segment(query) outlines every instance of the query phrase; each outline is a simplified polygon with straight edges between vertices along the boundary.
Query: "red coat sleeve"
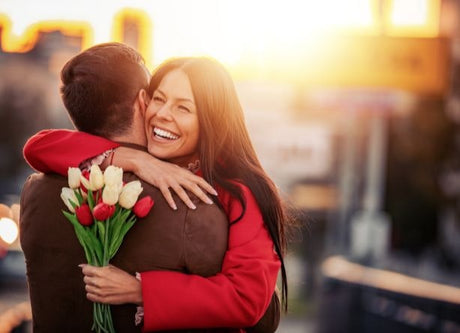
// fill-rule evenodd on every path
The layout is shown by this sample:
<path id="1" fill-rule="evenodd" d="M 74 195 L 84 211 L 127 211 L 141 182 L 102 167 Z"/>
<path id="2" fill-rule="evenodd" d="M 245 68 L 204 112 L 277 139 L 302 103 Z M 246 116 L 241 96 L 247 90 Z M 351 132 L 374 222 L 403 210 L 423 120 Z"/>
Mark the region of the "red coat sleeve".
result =
<path id="1" fill-rule="evenodd" d="M 269 305 L 275 286 L 280 266 L 279 258 L 273 249 L 273 243 L 265 226 L 259 209 L 252 194 L 247 188 L 243 187 L 243 191 L 247 204 L 246 212 L 241 220 L 230 227 L 228 248 L 223 263 L 222 272 L 214 276 L 207 278 L 175 272 L 159 271 L 141 273 L 143 299 L 144 303 L 144 331 L 195 328 L 228 327 L 243 328 L 255 325 L 262 316 Z M 224 194 L 224 198 L 219 194 L 230 221 L 239 216 L 242 208 L 238 201 L 230 199 L 228 195 Z"/>
<path id="2" fill-rule="evenodd" d="M 96 156 L 108 150 L 119 146 L 120 145 L 107 139 L 82 132 L 70 130 L 42 130 L 30 138 L 26 143 L 23 150 L 24 157 L 28 164 L 35 170 L 46 173 L 57 173 L 63 175 L 67 175 L 67 171 L 69 167 L 78 167 L 81 162 L 85 160 Z"/>

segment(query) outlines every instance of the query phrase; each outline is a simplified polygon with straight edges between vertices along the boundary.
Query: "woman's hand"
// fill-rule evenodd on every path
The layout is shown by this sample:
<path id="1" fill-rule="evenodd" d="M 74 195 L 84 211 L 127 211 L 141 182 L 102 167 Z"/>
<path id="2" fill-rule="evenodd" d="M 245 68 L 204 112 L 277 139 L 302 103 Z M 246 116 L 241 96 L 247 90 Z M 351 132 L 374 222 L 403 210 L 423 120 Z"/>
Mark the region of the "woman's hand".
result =
<path id="1" fill-rule="evenodd" d="M 114 305 L 118 304 L 133 303 L 133 304 L 142 305 L 142 295 L 141 282 L 133 276 L 118 268 L 112 265 L 101 267 L 97 267 L 86 264 L 81 264 L 80 266 L 84 275 L 85 288 L 87 293 L 87 297 L 90 301 Z"/>
<path id="2" fill-rule="evenodd" d="M 185 169 L 174 164 L 162 161 L 145 152 L 125 147 L 120 147 L 116 149 L 112 164 L 121 167 L 125 170 L 133 172 L 140 178 L 158 188 L 162 193 L 171 208 L 178 209 L 173 199 L 170 189 L 174 190 L 176 193 L 189 208 L 194 209 L 197 208 L 190 199 L 185 190 L 190 191 L 205 203 L 211 204 L 214 202 L 206 195 L 205 191 L 213 195 L 217 195 L 215 189 L 202 178 Z"/>

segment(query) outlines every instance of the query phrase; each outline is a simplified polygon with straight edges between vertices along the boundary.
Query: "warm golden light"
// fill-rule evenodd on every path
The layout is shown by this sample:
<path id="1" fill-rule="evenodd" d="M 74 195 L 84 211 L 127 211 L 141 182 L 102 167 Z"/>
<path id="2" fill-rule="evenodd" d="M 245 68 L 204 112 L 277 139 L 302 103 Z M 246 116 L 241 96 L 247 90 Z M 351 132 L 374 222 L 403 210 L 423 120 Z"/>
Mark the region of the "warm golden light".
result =
<path id="1" fill-rule="evenodd" d="M 195 55 L 211 55 L 231 67 L 253 65 L 264 68 L 273 63 L 313 48 L 331 35 L 344 34 L 375 35 L 382 33 L 392 36 L 421 37 L 437 36 L 438 29 L 440 1 L 436 0 L 326 0 L 319 1 L 307 0 L 266 1 L 222 0 L 177 1 L 174 5 L 167 1 L 147 1 L 101 0 L 98 4 L 100 11 L 90 9 L 94 4 L 89 0 L 81 0 L 80 6 L 71 8 L 59 1 L 45 0 L 26 11 L 12 0 L 4 0 L 0 15 L 2 47 L 5 52 L 26 52 L 34 46 L 41 31 L 61 30 L 64 34 L 82 37 L 82 49 L 99 42 L 123 41 L 123 21 L 135 22 L 139 32 L 137 46 L 149 64 L 157 64 L 170 56 Z"/>
<path id="2" fill-rule="evenodd" d="M 16 241 L 19 232 L 17 224 L 11 219 L 10 218 L 2 217 L 4 218 L 0 218 L 0 238 L 5 242 L 10 245 Z"/>
<path id="3" fill-rule="evenodd" d="M 272 79 L 305 84 L 332 84 L 336 86 L 373 86 L 389 88 L 409 89 L 426 92 L 444 91 L 444 76 L 433 76 L 444 73 L 443 67 L 438 64 L 438 58 L 445 56 L 441 49 L 437 58 L 430 55 L 423 59 L 413 50 L 424 49 L 435 42 L 420 37 L 437 37 L 440 11 L 440 0 L 292 0 L 278 1 L 214 0 L 176 1 L 122 0 L 101 0 L 98 4 L 99 10 L 93 10 L 93 0 L 80 0 L 79 5 L 71 8 L 59 1 L 43 0 L 30 11 L 21 11 L 15 0 L 3 0 L 5 4 L 0 20 L 2 47 L 6 52 L 26 52 L 33 48 L 41 31 L 61 30 L 64 34 L 82 37 L 82 49 L 99 42 L 120 41 L 139 49 L 150 69 L 170 57 L 203 55 L 214 57 L 225 65 L 236 80 L 263 80 Z M 409 48 L 403 39 L 420 39 L 411 41 L 415 46 Z M 398 37 L 400 43 L 389 41 L 394 37 Z M 428 80 L 435 84 L 427 85 Z M 61 62 L 56 60 L 57 68 Z M 383 43 L 389 47 L 382 48 Z"/>
<path id="4" fill-rule="evenodd" d="M 92 28 L 87 22 L 75 22 L 60 20 L 43 21 L 31 24 L 25 30 L 18 34 L 13 31 L 11 22 L 8 17 L 4 15 L 0 15 L 0 25 L 2 29 L 1 41 L 3 50 L 6 52 L 11 52 L 24 53 L 30 51 L 35 45 L 38 39 L 40 33 L 44 32 L 59 31 L 68 36 L 81 37 L 83 41 L 81 45 L 82 49 L 90 47 L 94 41 Z"/>
<path id="5" fill-rule="evenodd" d="M 225 43 L 215 44 L 211 54 L 218 54 L 218 59 L 225 58 L 225 62 L 231 65 L 238 63 L 254 63 L 258 66 L 269 65 L 271 60 L 279 60 L 280 56 L 291 56 L 304 50 L 315 46 L 317 42 L 332 33 L 347 33 L 374 34 L 379 30 L 375 18 L 375 1 L 365 0 L 348 0 L 303 1 L 287 0 L 282 2 L 268 2 L 237 0 L 230 2 L 224 2 L 225 6 L 221 9 L 226 15 L 221 17 L 220 31 L 215 31 L 215 40 L 222 39 Z"/>
<path id="6" fill-rule="evenodd" d="M 399 36 L 422 37 L 434 37 L 438 35 L 439 31 L 440 0 L 389 0 L 386 8 L 387 12 L 385 33 L 389 35 Z"/>
<path id="7" fill-rule="evenodd" d="M 112 33 L 112 41 L 124 42 L 137 49 L 143 56 L 146 61 L 146 65 L 151 68 L 152 64 L 152 30 L 153 28 L 149 17 L 145 11 L 131 8 L 126 8 L 115 14 L 113 22 Z M 137 34 L 136 40 L 131 41 L 125 28 L 125 24 L 130 23 L 135 26 Z"/>
<path id="8" fill-rule="evenodd" d="M 393 7 L 391 13 L 391 23 L 395 25 L 424 25 L 427 20 L 428 14 L 428 4 L 426 0 L 396 0 L 392 2 Z"/>

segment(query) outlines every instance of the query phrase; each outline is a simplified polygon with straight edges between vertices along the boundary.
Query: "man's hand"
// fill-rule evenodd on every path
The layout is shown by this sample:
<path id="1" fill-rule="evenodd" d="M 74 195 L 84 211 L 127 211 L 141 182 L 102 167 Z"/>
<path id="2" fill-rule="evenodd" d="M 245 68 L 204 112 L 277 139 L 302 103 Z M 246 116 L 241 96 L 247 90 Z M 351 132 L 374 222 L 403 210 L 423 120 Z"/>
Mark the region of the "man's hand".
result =
<path id="1" fill-rule="evenodd" d="M 171 208 L 175 210 L 177 209 L 170 190 L 172 189 L 187 206 L 192 209 L 196 208 L 186 192 L 186 190 L 191 192 L 204 202 L 208 204 L 213 204 L 213 201 L 207 196 L 205 192 L 213 195 L 217 195 L 215 189 L 201 177 L 194 174 L 188 170 L 180 167 L 174 164 L 159 160 L 148 153 L 124 147 L 118 147 L 114 156 L 113 164 L 121 167 L 125 170 L 134 172 L 140 178 L 158 188 L 162 193 Z"/>
<path id="2" fill-rule="evenodd" d="M 84 275 L 85 288 L 87 293 L 87 298 L 92 301 L 111 305 L 130 303 L 142 305 L 142 291 L 140 281 L 133 276 L 122 270 L 112 265 L 101 267 L 97 267 L 85 264 L 81 264 L 80 266 Z"/>

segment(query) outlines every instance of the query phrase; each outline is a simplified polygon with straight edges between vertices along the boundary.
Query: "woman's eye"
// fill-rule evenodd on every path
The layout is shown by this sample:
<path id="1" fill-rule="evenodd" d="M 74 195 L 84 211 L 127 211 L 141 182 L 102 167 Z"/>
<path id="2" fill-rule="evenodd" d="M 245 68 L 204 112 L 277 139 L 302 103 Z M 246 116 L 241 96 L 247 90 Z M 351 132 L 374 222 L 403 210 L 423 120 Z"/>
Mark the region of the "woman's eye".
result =
<path id="1" fill-rule="evenodd" d="M 154 96 L 153 99 L 155 102 L 160 102 L 164 103 L 164 99 L 163 98 L 158 96 Z"/>
<path id="2" fill-rule="evenodd" d="M 190 112 L 190 109 L 184 106 L 180 105 L 179 104 L 178 108 L 183 111 L 188 112 Z"/>

